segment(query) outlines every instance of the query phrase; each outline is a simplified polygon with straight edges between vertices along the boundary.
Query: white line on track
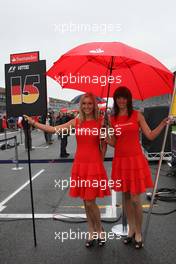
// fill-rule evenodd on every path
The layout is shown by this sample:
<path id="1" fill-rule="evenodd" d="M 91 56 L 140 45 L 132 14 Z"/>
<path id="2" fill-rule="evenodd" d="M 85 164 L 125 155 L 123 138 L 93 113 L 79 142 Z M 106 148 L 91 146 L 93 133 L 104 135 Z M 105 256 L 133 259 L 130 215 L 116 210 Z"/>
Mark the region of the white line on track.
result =
<path id="1" fill-rule="evenodd" d="M 35 149 L 45 149 L 49 148 L 49 146 L 34 146 Z"/>
<path id="2" fill-rule="evenodd" d="M 0 203 L 0 211 L 1 211 L 6 208 L 3 206 L 16 195 L 30 183 L 29 179 L 26 183 L 25 183 L 10 195 L 3 201 Z M 45 171 L 45 169 L 43 169 L 41 170 L 32 177 L 32 181 L 38 177 L 39 175 Z"/>
<path id="3" fill-rule="evenodd" d="M 10 135 L 16 133 L 17 135 L 19 131 L 15 131 L 13 132 L 9 132 L 5 135 Z M 5 134 L 4 133 L 2 134 L 0 134 L 0 136 L 3 136 L 4 138 Z"/>
<path id="4" fill-rule="evenodd" d="M 39 218 L 45 219 L 49 218 L 54 219 L 58 219 L 71 218 L 75 219 L 73 218 L 82 218 L 86 219 L 86 214 L 36 214 L 34 215 L 36 219 L 41 219 Z M 30 219 L 32 218 L 32 214 L 0 214 L 0 219 Z M 106 214 L 105 212 L 105 214 L 101 214 L 101 217 L 104 218 L 111 218 L 111 216 Z"/>
<path id="5" fill-rule="evenodd" d="M 7 206 L 0 206 L 0 212 L 4 210 L 6 207 Z"/>

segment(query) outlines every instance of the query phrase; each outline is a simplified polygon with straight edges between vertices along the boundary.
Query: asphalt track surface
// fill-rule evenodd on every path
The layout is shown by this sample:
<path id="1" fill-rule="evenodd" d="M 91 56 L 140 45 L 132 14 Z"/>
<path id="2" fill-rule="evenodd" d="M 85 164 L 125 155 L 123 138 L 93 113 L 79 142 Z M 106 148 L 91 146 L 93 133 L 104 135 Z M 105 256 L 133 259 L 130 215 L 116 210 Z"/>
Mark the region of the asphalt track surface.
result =
<path id="1" fill-rule="evenodd" d="M 35 130 L 32 134 L 34 150 L 31 151 L 31 160 L 36 162 L 31 164 L 32 170 L 34 202 L 35 218 L 37 242 L 37 248 L 34 247 L 33 232 L 31 216 L 31 207 L 28 168 L 28 163 L 20 163 L 18 167 L 24 167 L 20 170 L 13 170 L 17 166 L 11 162 L 14 158 L 14 148 L 4 150 L 0 150 L 0 257 L 0 264 L 41 263 L 62 263 L 115 263 L 124 264 L 131 263 L 170 264 L 175 262 L 176 254 L 176 213 L 168 215 L 152 215 L 146 243 L 144 249 L 139 251 L 134 249 L 134 245 L 125 246 L 118 236 L 108 240 L 105 247 L 99 248 L 97 245 L 89 250 L 84 247 L 85 240 L 78 237 L 83 232 L 87 231 L 87 228 L 82 200 L 70 198 L 68 194 L 69 186 L 66 186 L 66 180 L 69 180 L 71 168 L 72 164 L 69 159 L 73 159 L 76 143 L 74 137 L 69 137 L 67 150 L 70 154 L 68 161 L 67 163 L 65 158 L 61 163 L 54 162 L 59 159 L 60 149 L 60 142 L 55 135 L 53 145 L 46 146 L 42 132 Z M 118 222 L 114 222 L 121 216 L 121 194 L 114 195 L 103 199 L 97 199 L 97 202 L 100 207 L 104 228 L 108 234 L 113 226 L 121 223 L 121 218 Z M 159 183 L 159 188 L 167 187 L 170 188 L 176 188 L 176 177 L 166 177 L 169 168 L 165 162 L 162 167 Z M 154 213 L 164 213 L 176 209 L 175 202 L 169 203 L 158 201 L 153 210 Z M 22 143 L 18 147 L 19 160 L 27 161 L 27 154 Z M 142 197 L 144 213 L 144 227 L 149 204 L 144 194 Z M 150 166 L 154 177 L 156 173 L 157 163 L 151 163 Z M 110 177 L 111 161 L 106 161 L 105 166 Z M 18 142 L 20 142 L 20 136 L 18 131 L 14 133 L 8 133 L 8 137 L 18 134 Z M 114 151 L 109 147 L 107 154 L 108 157 L 112 157 Z M 62 180 L 64 185 L 62 188 L 58 186 L 58 180 Z M 4 138 L 4 134 L 0 134 L 0 139 Z M 46 163 L 41 163 L 42 158 Z M 13 144 L 10 140 L 8 144 Z M 75 234 L 70 236 L 71 232 Z M 45 160 L 49 160 L 48 164 Z"/>

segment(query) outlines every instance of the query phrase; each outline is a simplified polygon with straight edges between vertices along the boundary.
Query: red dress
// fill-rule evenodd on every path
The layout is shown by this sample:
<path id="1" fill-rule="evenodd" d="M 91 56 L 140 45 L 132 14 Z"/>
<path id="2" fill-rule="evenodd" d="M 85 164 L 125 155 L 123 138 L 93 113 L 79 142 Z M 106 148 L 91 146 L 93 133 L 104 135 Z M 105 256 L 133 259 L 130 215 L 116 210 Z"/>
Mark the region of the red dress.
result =
<path id="1" fill-rule="evenodd" d="M 115 153 L 112 165 L 112 172 L 111 176 L 113 181 L 120 180 L 120 187 L 114 187 L 113 189 L 116 191 L 129 192 L 132 194 L 139 194 L 145 192 L 147 188 L 153 187 L 153 183 L 152 181 L 150 169 L 147 161 L 142 151 L 142 150 L 139 138 L 139 130 L 140 128 L 138 122 L 138 112 L 134 110 L 130 118 L 127 115 L 123 116 L 111 116 L 111 123 L 113 128 L 117 131 L 117 128 L 121 128 L 121 135 L 116 136 L 117 140 L 115 147 Z"/>
<path id="2" fill-rule="evenodd" d="M 110 194 L 110 190 L 108 184 L 108 180 L 106 172 L 103 163 L 100 150 L 99 148 L 100 138 L 99 134 L 101 126 L 101 119 L 97 120 L 87 120 L 80 123 L 77 117 L 75 123 L 76 136 L 77 144 L 77 148 L 72 168 L 71 180 L 70 189 L 69 195 L 73 197 L 79 197 L 85 200 L 91 200 L 97 197 L 103 197 Z M 82 130 L 82 133 L 79 132 Z"/>

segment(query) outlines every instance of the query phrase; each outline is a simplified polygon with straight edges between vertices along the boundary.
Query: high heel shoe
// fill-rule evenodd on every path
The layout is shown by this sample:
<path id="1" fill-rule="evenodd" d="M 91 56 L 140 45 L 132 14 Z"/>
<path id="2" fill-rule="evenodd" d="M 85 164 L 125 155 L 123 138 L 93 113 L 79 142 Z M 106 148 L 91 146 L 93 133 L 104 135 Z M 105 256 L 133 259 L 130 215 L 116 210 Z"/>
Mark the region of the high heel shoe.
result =
<path id="1" fill-rule="evenodd" d="M 99 238 L 97 239 L 98 245 L 99 246 L 101 247 L 104 246 L 106 243 L 105 239 L 101 239 Z"/>
<path id="2" fill-rule="evenodd" d="M 107 243 L 106 242 L 105 238 L 98 238 L 97 240 L 98 246 L 102 247 L 103 246 Z M 102 228 L 102 232 L 105 232 L 103 226 Z"/>
<path id="3" fill-rule="evenodd" d="M 127 245 L 128 244 L 132 242 L 133 238 L 135 238 L 135 233 L 131 236 L 126 236 L 128 237 L 124 238 L 123 243 Z"/>
<path id="4" fill-rule="evenodd" d="M 140 241 L 136 241 L 135 239 L 135 247 L 136 249 L 140 249 L 144 247 L 144 244 L 142 240 Z"/>
<path id="5" fill-rule="evenodd" d="M 91 239 L 93 240 L 87 240 L 85 243 L 85 247 L 89 248 L 94 246 L 95 239 Z"/>

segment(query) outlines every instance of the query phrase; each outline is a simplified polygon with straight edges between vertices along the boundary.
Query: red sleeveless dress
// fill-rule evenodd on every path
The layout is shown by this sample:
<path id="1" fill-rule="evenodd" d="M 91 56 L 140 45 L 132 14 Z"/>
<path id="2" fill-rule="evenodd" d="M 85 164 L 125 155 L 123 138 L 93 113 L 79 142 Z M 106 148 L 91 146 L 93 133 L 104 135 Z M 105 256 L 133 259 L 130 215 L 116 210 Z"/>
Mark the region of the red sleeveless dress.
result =
<path id="1" fill-rule="evenodd" d="M 119 187 L 112 188 L 116 191 L 128 192 L 132 194 L 139 194 L 145 192 L 147 188 L 153 187 L 153 183 L 152 181 L 150 169 L 147 161 L 142 151 L 139 136 L 139 130 L 140 128 L 138 122 L 138 111 L 133 110 L 133 112 L 130 118 L 127 115 L 123 116 L 111 116 L 111 123 L 113 128 L 117 130 L 117 128 L 121 128 L 121 135 L 116 136 L 117 141 L 115 147 L 115 151 L 114 158 L 112 164 L 112 171 L 111 176 L 113 181 L 119 180 L 121 184 Z"/>
<path id="2" fill-rule="evenodd" d="M 77 144 L 77 148 L 72 168 L 70 190 L 69 195 L 73 197 L 79 197 L 85 200 L 91 200 L 97 197 L 103 197 L 110 194 L 110 190 L 108 184 L 108 180 L 106 172 L 103 163 L 99 146 L 100 141 L 100 137 L 101 119 L 97 120 L 87 120 L 80 123 L 77 117 L 75 123 L 75 128 Z"/>

